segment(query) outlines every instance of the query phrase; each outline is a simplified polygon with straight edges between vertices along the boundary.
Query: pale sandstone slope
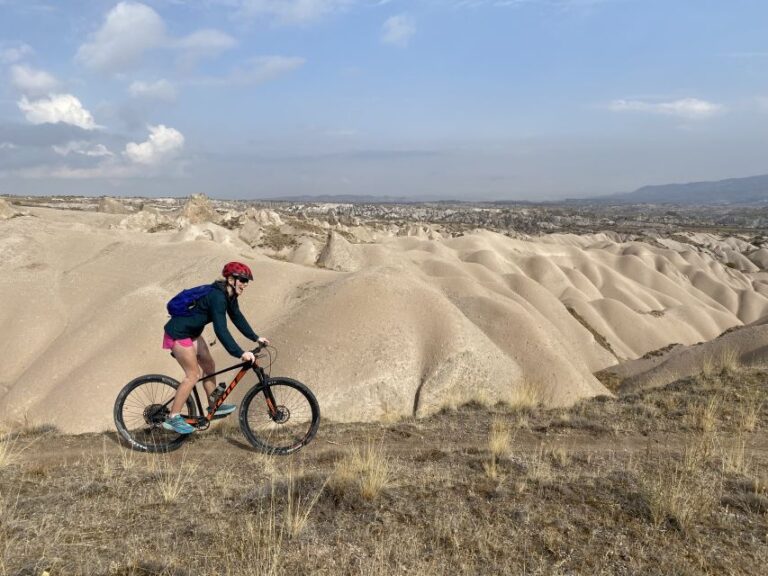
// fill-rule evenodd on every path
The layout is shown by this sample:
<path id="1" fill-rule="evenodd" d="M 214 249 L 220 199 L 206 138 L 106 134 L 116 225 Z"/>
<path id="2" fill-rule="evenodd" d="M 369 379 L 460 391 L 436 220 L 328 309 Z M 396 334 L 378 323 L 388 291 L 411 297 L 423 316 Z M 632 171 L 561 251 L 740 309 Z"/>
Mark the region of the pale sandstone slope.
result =
<path id="1" fill-rule="evenodd" d="M 768 317 L 755 323 L 729 331 L 711 341 L 699 343 L 691 346 L 677 345 L 660 353 L 652 353 L 642 358 L 609 368 L 607 372 L 617 376 L 621 382 L 619 390 L 623 393 L 630 393 L 640 390 L 659 387 L 681 379 L 698 375 L 703 372 L 718 373 L 722 370 L 754 365 L 765 366 L 768 362 Z"/>
<path id="2" fill-rule="evenodd" d="M 257 332 L 271 338 L 281 353 L 272 372 L 306 381 L 317 394 L 325 417 L 340 420 L 363 420 L 427 414 L 442 407 L 472 399 L 513 401 L 532 392 L 553 406 L 608 392 L 591 374 L 616 363 L 618 358 L 633 358 L 673 342 L 688 344 L 712 339 L 726 329 L 768 314 L 765 281 L 724 266 L 706 254 L 618 242 L 610 235 L 516 239 L 485 231 L 452 239 L 426 235 L 380 237 L 376 243 L 353 244 L 337 233 L 319 254 L 320 268 L 269 259 L 240 239 L 238 232 L 207 222 L 174 224 L 174 229 L 152 234 L 119 226 L 124 216 L 35 209 L 32 214 L 0 222 L 0 346 L 0 418 L 42 421 L 72 432 L 110 429 L 112 403 L 121 386 L 137 375 L 156 372 L 180 376 L 178 365 L 160 348 L 166 301 L 181 288 L 215 279 L 223 262 L 238 258 L 252 265 L 258 277 L 240 303 Z M 234 362 L 218 344 L 212 348 L 220 368 Z"/>

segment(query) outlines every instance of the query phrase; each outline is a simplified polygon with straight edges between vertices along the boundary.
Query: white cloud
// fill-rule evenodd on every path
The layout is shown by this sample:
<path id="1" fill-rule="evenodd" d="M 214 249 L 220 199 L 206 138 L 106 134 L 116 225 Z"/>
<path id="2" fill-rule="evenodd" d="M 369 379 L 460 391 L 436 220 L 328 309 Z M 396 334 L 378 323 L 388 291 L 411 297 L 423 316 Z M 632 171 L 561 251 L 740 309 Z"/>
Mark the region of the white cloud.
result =
<path id="1" fill-rule="evenodd" d="M 94 167 L 82 168 L 74 168 L 67 166 L 61 166 L 43 165 L 16 170 L 10 173 L 15 176 L 28 179 L 52 179 L 75 180 L 131 178 L 137 178 L 150 176 L 146 170 L 134 165 L 126 165 L 112 162 L 110 158 Z"/>
<path id="2" fill-rule="evenodd" d="M 306 62 L 304 58 L 297 57 L 273 56 L 252 57 L 245 65 L 236 68 L 227 75 L 222 77 L 208 77 L 199 79 L 193 83 L 207 85 L 247 85 L 263 83 L 300 67 Z"/>
<path id="3" fill-rule="evenodd" d="M 191 67 L 201 58 L 212 57 L 235 46 L 236 42 L 234 38 L 220 31 L 212 29 L 199 30 L 181 38 L 173 38 L 167 34 L 165 23 L 159 14 L 149 6 L 134 2 L 120 2 L 108 13 L 102 26 L 78 49 L 77 60 L 92 70 L 109 73 L 119 73 L 137 67 L 146 53 L 153 50 L 161 49 L 177 51 L 183 64 Z"/>
<path id="4" fill-rule="evenodd" d="M 389 18 L 385 21 L 382 27 L 382 42 L 400 47 L 407 47 L 412 37 L 416 32 L 416 28 L 415 24 L 411 18 L 403 13 Z"/>
<path id="5" fill-rule="evenodd" d="M 88 166 L 72 166 L 63 159 L 55 163 L 47 163 L 6 173 L 20 178 L 41 179 L 87 180 L 94 179 L 148 178 L 154 176 L 171 160 L 179 154 L 184 144 L 184 138 L 178 130 L 161 125 L 148 127 L 150 133 L 147 141 L 139 143 L 128 143 L 121 155 L 114 154 L 103 144 L 74 140 L 65 144 L 52 146 L 53 151 L 60 156 L 67 158 L 74 155 L 91 158 Z M 0 170 L 0 178 L 4 174 Z"/>
<path id="6" fill-rule="evenodd" d="M 235 76 L 244 83 L 258 83 L 266 81 L 284 73 L 291 71 L 301 66 L 305 63 L 305 59 L 298 57 L 272 56 L 263 56 L 254 58 L 250 61 L 248 67 L 239 69 Z"/>
<path id="7" fill-rule="evenodd" d="M 0 62 L 8 64 L 18 62 L 27 56 L 32 54 L 33 52 L 32 48 L 26 44 L 21 44 L 21 45 L 14 47 L 0 49 Z"/>
<path id="8" fill-rule="evenodd" d="M 189 35 L 174 41 L 170 46 L 179 51 L 179 61 L 180 65 L 187 69 L 192 69 L 198 61 L 207 58 L 214 58 L 222 52 L 226 50 L 230 49 L 236 45 L 235 39 L 228 35 L 217 30 L 200 30 Z"/>
<path id="9" fill-rule="evenodd" d="M 110 73 L 121 72 L 134 66 L 138 63 L 145 52 L 163 45 L 166 41 L 165 25 L 161 17 L 151 8 L 143 4 L 130 2 L 120 2 L 107 14 L 104 24 L 91 38 L 89 42 L 82 45 L 77 52 L 77 59 L 90 69 Z"/>
<path id="10" fill-rule="evenodd" d="M 681 117 L 691 119 L 700 119 L 710 117 L 722 111 L 723 107 L 721 105 L 694 98 L 685 98 L 667 102 L 650 102 L 638 100 L 616 100 L 610 103 L 609 107 L 612 111 L 621 112 L 643 112 L 666 115 Z"/>
<path id="11" fill-rule="evenodd" d="M 236 43 L 235 39 L 228 35 L 220 31 L 211 29 L 203 29 L 195 32 L 179 39 L 174 42 L 175 46 L 183 50 L 204 51 L 218 52 L 232 48 Z"/>
<path id="12" fill-rule="evenodd" d="M 112 152 L 102 144 L 97 144 L 81 141 L 72 141 L 62 146 L 52 145 L 53 150 L 58 154 L 63 156 L 67 156 L 70 154 L 77 154 L 92 157 L 100 157 L 113 156 Z"/>
<path id="13" fill-rule="evenodd" d="M 354 4 L 356 0 L 242 0 L 238 16 L 249 18 L 257 18 L 264 17 L 286 25 L 310 23 L 330 14 L 344 9 Z"/>
<path id="14" fill-rule="evenodd" d="M 68 94 L 52 94 L 45 98 L 29 101 L 25 95 L 17 104 L 20 109 L 24 113 L 27 120 L 33 124 L 52 124 L 63 123 L 73 125 L 86 130 L 91 130 L 98 128 L 90 112 L 83 108 L 82 104 L 75 96 Z"/>
<path id="15" fill-rule="evenodd" d="M 11 66 L 11 82 L 13 86 L 22 92 L 29 95 L 40 95 L 48 93 L 55 90 L 59 82 L 50 74 L 41 70 L 36 70 L 28 66 L 21 64 Z"/>
<path id="16" fill-rule="evenodd" d="M 123 154 L 132 162 L 144 165 L 158 165 L 171 159 L 177 155 L 183 147 L 184 143 L 184 136 L 178 131 L 172 128 L 167 127 L 161 124 L 157 126 L 149 126 L 150 135 L 147 141 L 140 143 L 128 143 Z"/>
<path id="17" fill-rule="evenodd" d="M 150 82 L 134 81 L 129 88 L 129 92 L 132 97 L 145 99 L 158 100 L 169 102 L 174 102 L 178 94 L 175 87 L 169 80 L 161 79 L 154 82 Z"/>
<path id="18" fill-rule="evenodd" d="M 0 150 L 11 150 L 16 149 L 19 147 L 18 146 L 10 142 L 0 142 Z"/>

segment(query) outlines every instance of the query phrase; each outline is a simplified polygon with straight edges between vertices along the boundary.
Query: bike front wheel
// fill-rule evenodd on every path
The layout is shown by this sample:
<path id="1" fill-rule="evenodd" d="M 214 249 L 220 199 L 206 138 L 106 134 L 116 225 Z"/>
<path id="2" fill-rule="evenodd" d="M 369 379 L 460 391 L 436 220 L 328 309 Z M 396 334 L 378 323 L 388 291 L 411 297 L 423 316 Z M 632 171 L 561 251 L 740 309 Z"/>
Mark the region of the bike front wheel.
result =
<path id="1" fill-rule="evenodd" d="M 250 389 L 242 400 L 239 417 L 241 430 L 249 442 L 256 448 L 269 454 L 286 455 L 295 452 L 310 442 L 317 432 L 320 419 L 319 405 L 313 393 L 302 383 L 292 379 L 279 377 L 269 379 L 265 382 Z"/>
<path id="2" fill-rule="evenodd" d="M 165 375 L 151 374 L 136 378 L 127 384 L 118 395 L 114 407 L 114 421 L 120 436 L 135 450 L 146 452 L 169 452 L 178 448 L 189 436 L 164 429 L 162 424 L 168 414 L 180 382 Z M 197 409 L 190 394 L 181 416 L 193 418 L 197 417 Z"/>

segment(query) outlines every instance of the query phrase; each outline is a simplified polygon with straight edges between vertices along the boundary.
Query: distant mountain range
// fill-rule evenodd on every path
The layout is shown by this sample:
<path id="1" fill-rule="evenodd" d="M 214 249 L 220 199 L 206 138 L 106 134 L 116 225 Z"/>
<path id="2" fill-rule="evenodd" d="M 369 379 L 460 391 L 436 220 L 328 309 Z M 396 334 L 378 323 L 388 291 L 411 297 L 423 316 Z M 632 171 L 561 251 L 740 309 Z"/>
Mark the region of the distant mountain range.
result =
<path id="1" fill-rule="evenodd" d="M 632 192 L 592 198 L 587 200 L 591 202 L 643 204 L 647 203 L 660 204 L 676 204 L 729 205 L 733 204 L 748 205 L 768 205 L 768 174 L 749 177 L 734 178 L 717 181 L 710 181 L 675 184 L 644 186 Z"/>
<path id="2" fill-rule="evenodd" d="M 668 204 L 691 205 L 753 205 L 768 206 L 768 174 L 755 176 L 712 181 L 643 186 L 632 192 L 595 197 L 557 201 L 537 202 L 533 199 L 525 200 L 474 200 L 468 197 L 463 200 L 432 197 L 406 197 L 359 195 L 300 195 L 284 197 L 263 198 L 262 201 L 315 203 L 370 204 L 459 203 L 482 203 L 502 205 L 551 204 Z"/>

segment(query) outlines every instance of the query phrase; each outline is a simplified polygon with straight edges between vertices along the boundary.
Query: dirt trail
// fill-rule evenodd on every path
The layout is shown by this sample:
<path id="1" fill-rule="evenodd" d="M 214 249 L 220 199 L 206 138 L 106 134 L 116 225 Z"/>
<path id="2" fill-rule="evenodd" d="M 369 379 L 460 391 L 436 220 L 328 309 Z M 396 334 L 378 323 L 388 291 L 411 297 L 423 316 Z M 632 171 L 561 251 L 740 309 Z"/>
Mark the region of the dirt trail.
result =
<path id="1" fill-rule="evenodd" d="M 649 450 L 678 452 L 697 441 L 697 436 L 685 430 L 677 432 L 661 431 L 639 432 L 635 430 L 602 430 L 599 426 L 583 429 L 575 422 L 572 427 L 544 422 L 530 424 L 526 427 L 515 428 L 517 415 L 469 407 L 427 419 L 406 421 L 390 424 L 363 423 L 349 424 L 322 422 L 316 438 L 295 456 L 273 458 L 277 462 L 300 458 L 306 465 L 314 461 L 327 462 L 351 447 L 361 447 L 373 442 L 390 456 L 405 460 L 420 459 L 426 456 L 442 457 L 452 454 L 477 454 L 487 449 L 489 431 L 494 420 L 507 421 L 511 427 L 511 449 L 512 453 L 529 454 L 547 447 L 560 446 L 572 453 L 593 454 L 627 453 L 640 454 Z M 64 435 L 47 434 L 39 437 L 18 439 L 19 449 L 23 451 L 25 461 L 41 465 L 59 465 L 96 457 L 116 457 L 127 450 L 114 431 L 98 434 Z M 207 431 L 197 433 L 171 457 L 183 453 L 185 457 L 201 462 L 216 458 L 238 460 L 258 454 L 249 444 L 236 426 L 236 419 Z M 749 447 L 752 452 L 768 456 L 768 439 L 761 435 L 751 439 Z M 740 441 L 736 434 L 726 434 L 717 438 L 719 445 L 725 447 L 735 445 Z M 161 455 L 148 455 L 154 458 L 168 457 Z"/>

